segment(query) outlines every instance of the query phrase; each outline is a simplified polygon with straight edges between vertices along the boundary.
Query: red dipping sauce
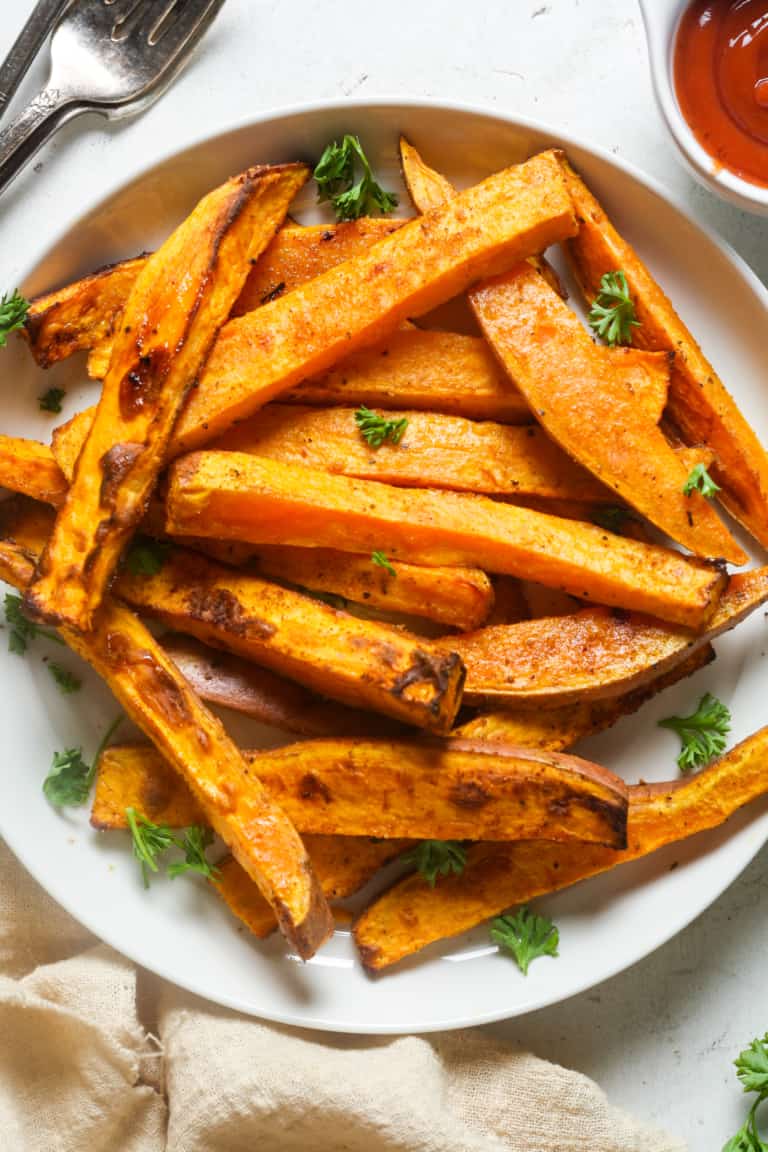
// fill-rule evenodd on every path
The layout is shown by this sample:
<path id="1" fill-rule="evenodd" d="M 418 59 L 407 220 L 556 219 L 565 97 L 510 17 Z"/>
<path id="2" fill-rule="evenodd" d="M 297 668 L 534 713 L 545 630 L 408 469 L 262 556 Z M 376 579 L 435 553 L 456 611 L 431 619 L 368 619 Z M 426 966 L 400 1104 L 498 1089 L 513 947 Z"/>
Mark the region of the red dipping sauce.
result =
<path id="1" fill-rule="evenodd" d="M 680 109 L 700 144 L 715 160 L 718 165 L 755 184 L 768 187 L 768 0 L 694 0 L 683 15 L 677 33 L 674 56 L 674 81 Z"/>

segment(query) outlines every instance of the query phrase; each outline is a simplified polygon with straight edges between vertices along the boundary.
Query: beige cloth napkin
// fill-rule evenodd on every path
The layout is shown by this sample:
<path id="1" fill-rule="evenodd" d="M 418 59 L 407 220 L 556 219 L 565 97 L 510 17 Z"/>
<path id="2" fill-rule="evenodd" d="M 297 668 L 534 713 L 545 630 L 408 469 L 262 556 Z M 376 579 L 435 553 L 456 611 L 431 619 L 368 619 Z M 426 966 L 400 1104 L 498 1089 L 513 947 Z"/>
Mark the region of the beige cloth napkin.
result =
<path id="1" fill-rule="evenodd" d="M 343 1152 L 682 1152 L 685 1145 L 628 1117 L 611 1106 L 588 1078 L 502 1045 L 476 1030 L 429 1037 L 343 1038 L 273 1026 L 217 1008 L 148 975 L 93 938 L 43 893 L 0 841 L 0 1147 L 6 1152 Z"/>

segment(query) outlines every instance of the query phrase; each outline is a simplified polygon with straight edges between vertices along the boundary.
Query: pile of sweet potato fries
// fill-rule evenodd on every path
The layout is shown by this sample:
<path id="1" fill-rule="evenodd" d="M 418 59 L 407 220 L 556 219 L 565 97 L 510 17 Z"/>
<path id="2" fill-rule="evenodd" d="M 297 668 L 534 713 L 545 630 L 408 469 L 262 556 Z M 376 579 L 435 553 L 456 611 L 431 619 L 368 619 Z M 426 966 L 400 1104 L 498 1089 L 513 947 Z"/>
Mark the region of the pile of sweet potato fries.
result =
<path id="1" fill-rule="evenodd" d="M 86 350 L 90 376 L 103 382 L 99 403 L 55 430 L 51 445 L 0 436 L 0 484 L 15 494 L 0 506 L 0 576 L 23 591 L 25 612 L 49 625 L 99 672 L 150 744 L 109 747 L 101 757 L 92 814 L 97 829 L 125 828 L 127 809 L 171 829 L 199 823 L 216 831 L 228 849 L 211 884 L 259 938 L 279 927 L 300 957 L 310 957 L 334 929 L 329 903 L 356 892 L 390 861 L 425 840 L 463 841 L 466 865 L 430 886 L 416 870 L 403 874 L 357 918 L 353 932 L 365 967 L 375 971 L 515 906 L 714 826 L 768 788 L 766 728 L 691 777 L 653 786 L 634 785 L 565 751 L 714 658 L 711 641 L 768 600 L 768 567 L 728 575 L 748 558 L 719 515 L 712 494 L 761 545 L 768 545 L 768 459 L 749 425 L 662 290 L 560 152 L 546 151 L 458 193 L 403 140 L 400 160 L 417 215 L 408 220 L 365 217 L 335 226 L 298 226 L 286 214 L 310 173 L 303 164 L 255 167 L 209 193 L 157 252 L 110 267 L 31 302 L 23 335 L 43 368 Z M 634 308 L 630 343 L 597 343 L 570 306 L 543 252 L 561 243 L 587 303 L 598 297 L 605 275 L 622 270 Z M 275 751 L 240 750 L 205 702 L 233 708 L 302 738 Z M 477 325 L 473 335 L 418 326 L 420 318 L 455 297 L 463 297 Z M 162 561 L 147 572 L 123 562 L 136 532 L 163 542 Z M 697 471 L 712 479 L 709 494 L 688 482 Z"/>

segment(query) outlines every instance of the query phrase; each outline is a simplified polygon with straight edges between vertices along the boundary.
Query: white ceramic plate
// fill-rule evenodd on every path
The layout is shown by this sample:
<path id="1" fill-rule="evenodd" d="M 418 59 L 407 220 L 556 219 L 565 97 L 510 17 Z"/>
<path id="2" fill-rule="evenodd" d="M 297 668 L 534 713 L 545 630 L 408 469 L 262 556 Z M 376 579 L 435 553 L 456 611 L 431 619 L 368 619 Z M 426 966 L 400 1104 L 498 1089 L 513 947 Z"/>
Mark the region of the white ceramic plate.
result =
<path id="1" fill-rule="evenodd" d="M 86 672 L 87 688 L 75 697 L 60 697 L 41 661 L 47 646 L 40 641 L 25 659 L 0 651 L 0 723 L 6 749 L 0 760 L 0 833 L 49 894 L 96 934 L 146 968 L 213 1001 L 266 1018 L 344 1032 L 414 1032 L 468 1025 L 519 1014 L 566 998 L 626 968 L 681 930 L 722 892 L 750 860 L 768 836 L 768 809 L 759 803 L 719 830 L 540 902 L 561 928 L 560 958 L 534 964 L 527 979 L 490 945 L 486 927 L 438 945 L 376 980 L 365 976 L 343 928 L 310 964 L 298 963 L 279 938 L 260 944 L 247 935 L 203 883 L 159 880 L 145 893 L 125 835 L 93 833 L 84 811 L 59 813 L 47 806 L 40 789 L 54 750 L 80 743 L 90 755 L 116 710 L 105 688 Z M 386 187 L 400 186 L 395 150 L 399 133 L 404 131 L 434 164 L 462 186 L 552 143 L 563 145 L 668 291 L 766 442 L 768 421 L 764 393 L 767 292 L 738 258 L 643 178 L 616 160 L 546 128 L 456 107 L 380 103 L 299 109 L 244 125 L 162 162 L 101 201 L 54 243 L 42 236 L 40 253 L 31 253 L 28 292 L 45 290 L 104 263 L 151 247 L 167 234 L 205 190 L 249 163 L 318 157 L 326 142 L 346 131 L 359 133 Z M 706 689 L 717 693 L 732 709 L 734 742 L 766 720 L 766 622 L 762 611 L 719 644 L 717 662 L 583 748 L 631 781 L 675 776 L 676 738 L 655 726 L 659 716 L 687 710 Z M 51 383 L 69 387 L 67 415 L 90 400 L 82 362 L 65 364 L 45 375 L 33 368 L 23 348 L 15 347 L 2 355 L 3 431 L 48 439 L 52 421 L 37 412 L 36 396 Z M 254 741 L 253 731 L 238 723 L 235 735 Z M 300 206 L 313 213 L 311 188 Z"/>

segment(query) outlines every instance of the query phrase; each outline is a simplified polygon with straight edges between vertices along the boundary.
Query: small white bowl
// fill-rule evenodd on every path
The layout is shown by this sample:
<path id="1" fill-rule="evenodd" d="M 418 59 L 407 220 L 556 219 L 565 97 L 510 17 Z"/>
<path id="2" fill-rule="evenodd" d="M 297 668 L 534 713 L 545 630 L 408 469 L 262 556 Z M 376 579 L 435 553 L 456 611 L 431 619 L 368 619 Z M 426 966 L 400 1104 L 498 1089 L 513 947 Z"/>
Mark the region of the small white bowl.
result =
<path id="1" fill-rule="evenodd" d="M 644 20 L 655 94 L 666 124 L 688 167 L 699 182 L 720 197 L 743 209 L 757 214 L 768 215 L 768 188 L 756 185 L 719 166 L 700 144 L 680 111 L 674 86 L 673 71 L 674 44 L 679 21 L 690 0 L 639 0 Z"/>

